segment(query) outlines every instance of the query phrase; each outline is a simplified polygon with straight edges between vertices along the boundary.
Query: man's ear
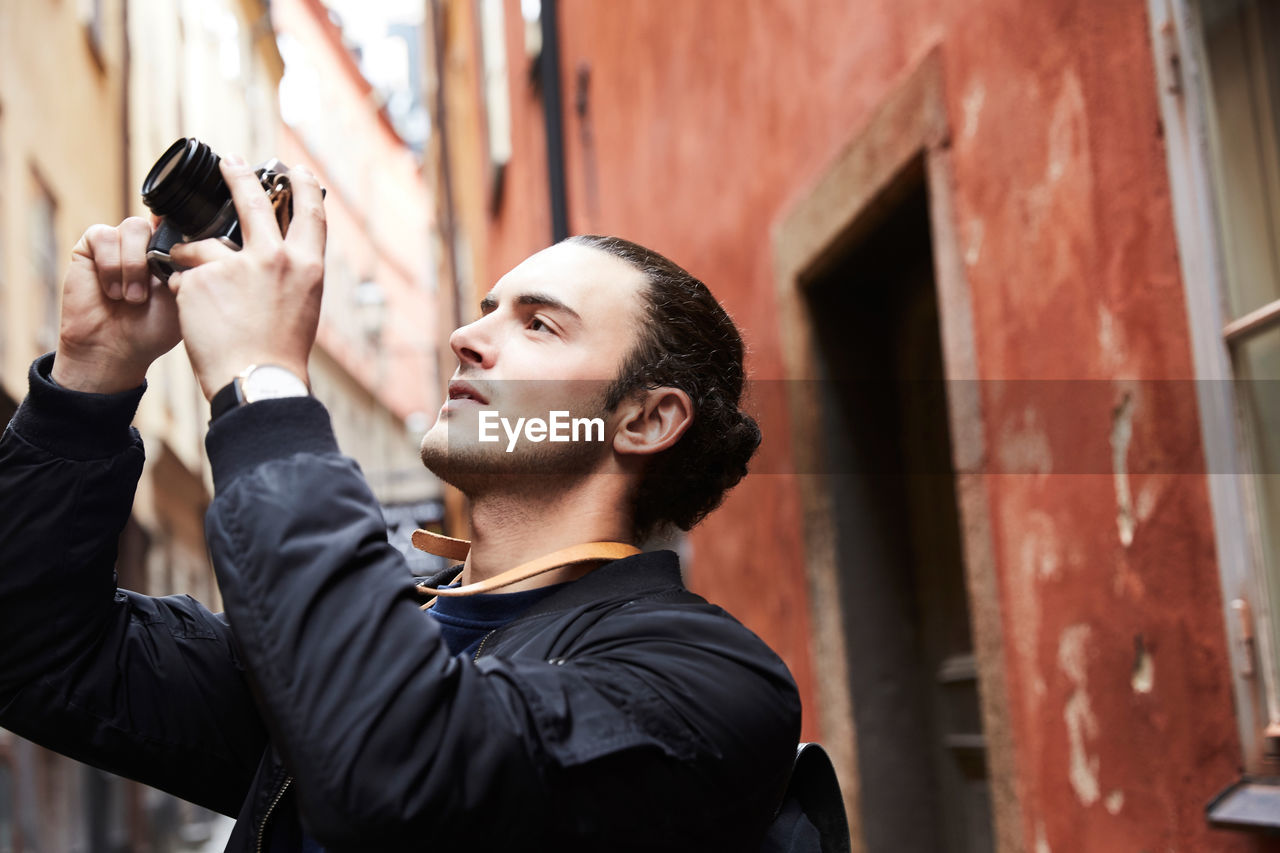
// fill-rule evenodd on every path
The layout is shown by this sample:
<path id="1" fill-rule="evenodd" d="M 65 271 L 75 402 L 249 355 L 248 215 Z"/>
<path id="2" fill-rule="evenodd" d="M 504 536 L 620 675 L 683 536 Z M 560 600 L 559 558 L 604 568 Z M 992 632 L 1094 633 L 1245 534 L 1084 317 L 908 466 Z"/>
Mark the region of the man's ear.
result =
<path id="1" fill-rule="evenodd" d="M 674 445 L 693 422 L 694 413 L 691 401 L 687 393 L 677 388 L 661 387 L 647 390 L 621 404 L 622 418 L 614 435 L 613 448 L 617 453 L 643 455 L 658 453 Z"/>

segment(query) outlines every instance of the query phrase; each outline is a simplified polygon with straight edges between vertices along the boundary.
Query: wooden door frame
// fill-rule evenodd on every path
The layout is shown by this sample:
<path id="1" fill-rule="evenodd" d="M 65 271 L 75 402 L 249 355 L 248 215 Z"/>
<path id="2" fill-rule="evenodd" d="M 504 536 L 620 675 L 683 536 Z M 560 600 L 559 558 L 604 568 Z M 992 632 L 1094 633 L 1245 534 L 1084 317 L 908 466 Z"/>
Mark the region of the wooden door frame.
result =
<path id="1" fill-rule="evenodd" d="M 985 474 L 985 445 L 970 289 L 959 245 L 952 194 L 953 174 L 941 52 L 935 47 L 886 96 L 871 117 L 820 176 L 815 186 L 780 218 L 772 243 L 784 358 L 790 380 L 813 380 L 816 350 L 805 298 L 806 287 L 825 267 L 860 240 L 902 196 L 903 177 L 922 167 L 928 199 L 945 377 L 949 382 L 948 407 L 964 562 L 991 789 L 993 829 L 999 853 L 1020 853 L 1024 848 L 1005 667 L 1002 624 Z M 863 850 L 857 769 L 857 745 L 846 659 L 832 495 L 825 478 L 811 474 L 822 469 L 819 403 L 813 382 L 791 381 L 789 399 L 794 455 L 805 521 L 806 573 L 809 586 L 820 732 L 840 774 L 855 850 Z"/>

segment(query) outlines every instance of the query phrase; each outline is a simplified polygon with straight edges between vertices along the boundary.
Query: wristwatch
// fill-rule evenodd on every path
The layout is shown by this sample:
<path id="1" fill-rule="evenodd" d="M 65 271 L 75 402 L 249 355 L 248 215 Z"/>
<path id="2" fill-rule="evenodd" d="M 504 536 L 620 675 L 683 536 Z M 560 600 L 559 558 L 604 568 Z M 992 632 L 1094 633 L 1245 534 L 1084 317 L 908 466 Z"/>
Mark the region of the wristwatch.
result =
<path id="1" fill-rule="evenodd" d="M 215 394 L 211 400 L 211 423 L 231 409 L 262 400 L 310 396 L 310 392 L 305 382 L 291 371 L 278 364 L 251 365 Z"/>

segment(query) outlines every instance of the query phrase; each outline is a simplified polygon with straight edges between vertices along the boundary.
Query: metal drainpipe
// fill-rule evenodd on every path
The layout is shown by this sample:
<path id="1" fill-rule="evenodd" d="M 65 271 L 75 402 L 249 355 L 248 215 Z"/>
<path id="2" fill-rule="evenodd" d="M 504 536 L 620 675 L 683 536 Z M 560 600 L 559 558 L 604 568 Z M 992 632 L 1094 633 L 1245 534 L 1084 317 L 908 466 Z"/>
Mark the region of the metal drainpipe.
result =
<path id="1" fill-rule="evenodd" d="M 552 228 L 552 242 L 557 243 L 568 237 L 568 226 L 564 144 L 558 30 L 557 0 L 541 0 L 541 17 L 542 47 L 540 58 L 540 76 L 542 89 L 548 165 L 548 175 Z"/>

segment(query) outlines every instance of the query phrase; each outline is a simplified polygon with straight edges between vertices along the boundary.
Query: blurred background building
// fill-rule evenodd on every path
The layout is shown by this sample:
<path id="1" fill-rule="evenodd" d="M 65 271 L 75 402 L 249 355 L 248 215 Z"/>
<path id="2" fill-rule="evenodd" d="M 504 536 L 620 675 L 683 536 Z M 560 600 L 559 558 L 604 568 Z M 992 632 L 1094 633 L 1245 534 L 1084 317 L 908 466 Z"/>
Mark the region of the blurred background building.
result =
<path id="1" fill-rule="evenodd" d="M 752 473 L 706 523 L 678 543 L 691 587 L 735 613 L 788 661 L 805 699 L 804 733 L 834 754 L 858 851 L 1261 851 L 1280 816 L 1280 406 L 1271 381 L 1280 377 L 1280 15 L 1265 0 L 975 0 L 757 0 L 60 0 L 0 6 L 0 416 L 22 399 L 29 360 L 55 344 L 58 290 L 70 247 L 88 224 L 142 213 L 137 189 L 150 163 L 176 137 L 195 134 L 220 151 L 308 164 L 326 186 L 330 226 L 326 303 L 312 374 L 347 451 L 361 461 L 400 541 L 414 525 L 456 525 L 460 499 L 423 473 L 415 449 L 454 363 L 446 338 L 509 267 L 568 233 L 615 233 L 659 249 L 708 283 L 738 321 L 750 346 L 751 405 L 766 434 Z M 0 851 L 219 849 L 219 821 L 183 803 L 66 761 L 0 732 Z M 133 520 L 121 541 L 120 583 L 160 594 L 181 590 L 218 605 L 200 526 L 212 490 L 201 446 L 207 409 L 180 351 L 157 364 L 138 421 L 150 452 Z"/>
<path id="2" fill-rule="evenodd" d="M 389 533 L 407 552 L 413 527 L 441 523 L 441 487 L 419 462 L 416 443 L 439 399 L 430 196 L 413 145 L 421 146 L 422 120 L 406 109 L 392 120 L 385 92 L 375 89 L 361 72 L 357 45 L 347 40 L 323 3 L 295 0 L 64 0 L 52 3 L 5 3 L 0 9 L 0 414 L 6 421 L 24 394 L 30 359 L 56 345 L 59 290 L 71 248 L 87 225 L 146 214 L 138 189 L 151 164 L 177 137 L 196 136 L 220 153 L 238 153 L 255 163 L 273 157 L 312 169 L 326 188 L 329 229 L 327 290 L 318 342 L 310 367 L 314 392 L 329 406 L 343 450 L 358 460 L 386 511 Z M 227 821 L 190 805 L 62 758 L 0 731 L 0 852 L 222 850 Z M 136 422 L 147 444 L 148 458 L 131 522 L 120 543 L 119 585 L 156 594 L 189 593 L 215 609 L 221 606 L 203 540 L 203 514 L 213 491 L 202 442 L 209 411 L 180 348 L 154 365 Z M 381 72 L 420 82 L 421 8 L 416 17 L 382 36 L 403 46 L 397 55 L 382 54 Z M 414 567 L 423 571 L 433 564 L 415 551 Z"/>

